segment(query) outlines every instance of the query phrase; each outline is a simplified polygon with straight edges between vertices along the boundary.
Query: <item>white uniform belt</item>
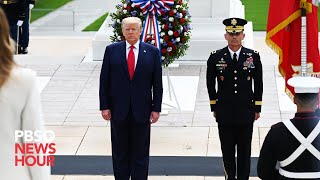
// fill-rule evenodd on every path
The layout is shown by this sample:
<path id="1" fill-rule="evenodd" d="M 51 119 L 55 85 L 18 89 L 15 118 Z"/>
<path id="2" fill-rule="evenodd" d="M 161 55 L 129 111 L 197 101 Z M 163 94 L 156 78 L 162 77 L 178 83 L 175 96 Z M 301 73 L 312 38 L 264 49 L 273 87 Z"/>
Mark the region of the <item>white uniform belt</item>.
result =
<path id="1" fill-rule="evenodd" d="M 320 178 L 320 172 L 291 172 L 284 170 L 281 168 L 279 168 L 279 174 L 280 174 L 285 177 L 289 178 L 298 179 L 311 179 Z"/>
<path id="2" fill-rule="evenodd" d="M 298 158 L 306 149 L 311 153 L 319 160 L 320 160 L 320 152 L 311 144 L 318 135 L 319 135 L 320 131 L 320 120 L 318 123 L 311 133 L 309 135 L 306 139 L 291 122 L 292 121 L 283 121 L 284 124 L 287 128 L 292 134 L 301 144 L 288 158 L 284 160 L 279 162 L 280 163 L 280 167 L 284 167 L 290 164 Z"/>

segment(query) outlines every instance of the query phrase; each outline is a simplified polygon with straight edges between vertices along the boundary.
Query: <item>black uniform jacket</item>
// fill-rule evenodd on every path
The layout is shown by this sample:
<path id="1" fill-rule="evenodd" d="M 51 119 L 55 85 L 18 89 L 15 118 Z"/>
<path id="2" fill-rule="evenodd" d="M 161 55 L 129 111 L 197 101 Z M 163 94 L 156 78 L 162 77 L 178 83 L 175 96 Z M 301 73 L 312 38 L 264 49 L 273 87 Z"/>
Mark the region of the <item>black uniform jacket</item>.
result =
<path id="1" fill-rule="evenodd" d="M 283 180 L 290 179 L 280 175 L 276 169 L 276 165 L 278 161 L 282 161 L 288 158 L 301 144 L 291 133 L 285 126 L 282 122 L 280 122 L 272 126 L 265 139 L 261 150 L 257 169 L 259 177 L 264 180 Z M 320 161 L 307 150 L 303 150 L 305 151 L 294 161 L 283 169 L 290 172 L 320 172 Z M 307 138 L 319 121 L 319 119 L 315 113 L 296 113 L 295 118 L 290 120 L 294 125 L 305 138 Z M 311 144 L 318 150 L 320 150 L 320 135 L 319 134 Z"/>
<path id="2" fill-rule="evenodd" d="M 17 21 L 20 20 L 24 20 L 26 11 L 25 12 L 26 6 L 26 0 L 0 0 L 0 7 L 4 9 L 6 15 L 9 22 Z"/>
<path id="3" fill-rule="evenodd" d="M 211 111 L 216 111 L 216 119 L 219 124 L 248 124 L 253 122 L 255 113 L 261 111 L 263 87 L 262 68 L 259 53 L 248 48 L 242 47 L 237 61 L 232 60 L 228 47 L 226 47 L 217 51 L 213 51 L 210 56 L 207 63 L 207 85 L 210 101 Z M 216 88 L 216 79 L 219 85 Z"/>

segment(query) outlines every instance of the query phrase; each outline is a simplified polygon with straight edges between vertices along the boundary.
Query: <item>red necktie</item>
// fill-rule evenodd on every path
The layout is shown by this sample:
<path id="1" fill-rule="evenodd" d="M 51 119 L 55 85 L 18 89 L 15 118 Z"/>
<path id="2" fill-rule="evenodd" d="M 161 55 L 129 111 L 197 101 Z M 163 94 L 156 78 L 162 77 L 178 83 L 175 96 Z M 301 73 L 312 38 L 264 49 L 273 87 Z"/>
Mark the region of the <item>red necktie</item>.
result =
<path id="1" fill-rule="evenodd" d="M 132 80 L 134 72 L 135 61 L 135 57 L 133 49 L 134 49 L 134 46 L 130 46 L 130 50 L 129 50 L 127 62 L 128 64 L 128 68 L 130 79 L 131 80 Z"/>

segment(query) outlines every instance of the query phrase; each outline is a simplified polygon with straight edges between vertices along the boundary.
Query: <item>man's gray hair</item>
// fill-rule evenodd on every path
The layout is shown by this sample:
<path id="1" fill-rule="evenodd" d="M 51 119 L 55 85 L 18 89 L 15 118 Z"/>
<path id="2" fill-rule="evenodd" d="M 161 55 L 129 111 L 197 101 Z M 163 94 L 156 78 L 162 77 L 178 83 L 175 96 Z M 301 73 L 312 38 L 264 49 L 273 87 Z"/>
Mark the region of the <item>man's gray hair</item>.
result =
<path id="1" fill-rule="evenodd" d="M 121 23 L 121 27 L 123 30 L 124 25 L 127 24 L 133 24 L 137 23 L 139 26 L 141 30 L 142 26 L 142 22 L 140 18 L 136 17 L 126 17 L 128 18 L 124 18 Z"/>

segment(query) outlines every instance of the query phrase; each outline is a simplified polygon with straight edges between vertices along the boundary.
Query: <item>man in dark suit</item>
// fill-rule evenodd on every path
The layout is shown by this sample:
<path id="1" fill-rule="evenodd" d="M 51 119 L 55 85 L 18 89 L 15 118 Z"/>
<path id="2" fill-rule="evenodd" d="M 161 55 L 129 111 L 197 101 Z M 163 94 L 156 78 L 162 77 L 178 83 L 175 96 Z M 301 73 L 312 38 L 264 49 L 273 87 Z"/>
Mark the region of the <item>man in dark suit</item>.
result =
<path id="1" fill-rule="evenodd" d="M 313 77 L 294 77 L 288 80 L 288 84 L 294 88 L 295 93 L 294 102 L 297 106 L 297 111 L 293 119 L 280 122 L 272 126 L 265 139 L 261 150 L 257 168 L 258 174 L 259 177 L 264 180 L 276 180 L 299 179 L 320 179 L 320 123 L 319 118 L 315 110 L 317 108 L 318 100 L 318 96 L 320 85 L 320 79 Z"/>
<path id="2" fill-rule="evenodd" d="M 114 175 L 116 180 L 146 180 L 148 177 L 149 151 L 150 139 L 150 124 L 157 122 L 160 115 L 163 91 L 162 82 L 162 69 L 160 59 L 160 52 L 156 47 L 139 41 L 141 33 L 141 19 L 134 17 L 129 17 L 122 20 L 122 31 L 126 41 L 112 44 L 106 47 L 103 63 L 100 76 L 100 108 L 103 119 L 111 121 L 111 130 L 112 152 Z"/>
<path id="3" fill-rule="evenodd" d="M 12 39 L 16 41 L 17 39 L 17 37 L 18 27 L 22 26 L 24 18 L 25 18 L 26 0 L 0 0 L 0 7 L 2 7 L 5 12 L 6 15 L 9 23 L 10 29 L 10 35 Z"/>
<path id="4" fill-rule="evenodd" d="M 212 52 L 207 63 L 207 87 L 210 100 L 210 106 L 214 116 L 218 124 L 219 134 L 220 140 L 226 179 L 231 180 L 237 179 L 240 180 L 248 180 L 250 172 L 251 140 L 252 140 L 253 124 L 260 116 L 262 101 L 263 84 L 262 75 L 262 66 L 258 52 L 246 48 L 242 46 L 242 41 L 246 35 L 242 32 L 247 21 L 239 18 L 229 18 L 222 21 L 226 28 L 225 38 L 228 42 L 228 46 L 222 49 Z M 237 152 L 237 164 L 235 160 L 235 152 Z M 219 83 L 216 90 L 216 81 Z M 254 90 L 251 88 L 254 81 Z"/>

